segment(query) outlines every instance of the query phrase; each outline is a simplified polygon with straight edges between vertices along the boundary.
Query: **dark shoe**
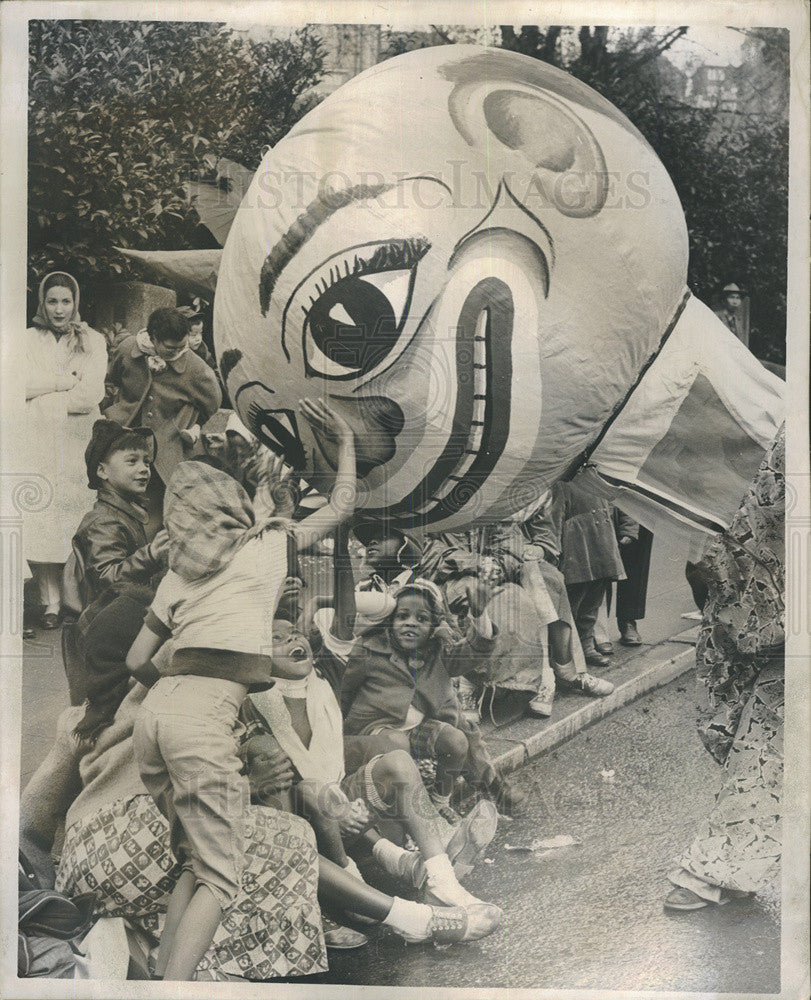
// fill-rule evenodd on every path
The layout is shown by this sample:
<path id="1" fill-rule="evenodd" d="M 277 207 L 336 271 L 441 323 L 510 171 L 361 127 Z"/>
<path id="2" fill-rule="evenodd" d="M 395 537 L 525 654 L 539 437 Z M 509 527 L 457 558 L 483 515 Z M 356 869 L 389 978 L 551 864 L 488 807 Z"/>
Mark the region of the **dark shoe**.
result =
<path id="1" fill-rule="evenodd" d="M 595 646 L 587 650 L 584 650 L 584 656 L 586 664 L 589 666 L 604 668 L 610 666 L 610 661 L 608 657 L 598 651 Z"/>
<path id="2" fill-rule="evenodd" d="M 24 640 L 30 640 L 36 637 L 36 628 L 31 625 L 23 625 L 22 636 Z"/>
<path id="3" fill-rule="evenodd" d="M 676 887 L 668 894 L 663 903 L 664 908 L 668 910 L 683 911 L 690 911 L 704 908 L 713 904 L 709 901 L 704 899 L 688 889 L 680 887 Z"/>
<path id="4" fill-rule="evenodd" d="M 76 612 L 68 610 L 61 611 L 61 623 L 64 625 L 68 625 L 77 624 L 79 616 Z"/>
<path id="5" fill-rule="evenodd" d="M 52 613 L 47 613 L 42 616 L 41 621 L 41 628 L 45 630 L 57 630 L 60 626 L 58 614 Z"/>
<path id="6" fill-rule="evenodd" d="M 620 636 L 620 641 L 623 645 L 632 647 L 641 646 L 643 642 L 637 630 L 635 621 L 619 622 Z"/>
<path id="7" fill-rule="evenodd" d="M 526 807 L 527 797 L 526 793 L 510 778 L 497 773 L 497 775 L 485 790 L 494 800 L 499 811 L 503 814 L 509 816 L 520 816 Z"/>
<path id="8" fill-rule="evenodd" d="M 328 949 L 343 950 L 351 950 L 365 946 L 369 941 L 368 937 L 361 932 L 341 925 L 327 918 L 322 916 L 325 944 Z"/>
<path id="9" fill-rule="evenodd" d="M 605 656 L 610 656 L 614 651 L 614 647 L 611 641 L 606 640 L 607 641 L 600 642 L 594 641 L 594 649 L 599 653 Z"/>
<path id="10" fill-rule="evenodd" d="M 417 889 L 421 889 L 427 879 L 427 873 L 421 855 L 416 849 L 399 855 L 396 865 L 387 864 L 383 861 L 378 862 L 382 868 L 394 877 Z"/>

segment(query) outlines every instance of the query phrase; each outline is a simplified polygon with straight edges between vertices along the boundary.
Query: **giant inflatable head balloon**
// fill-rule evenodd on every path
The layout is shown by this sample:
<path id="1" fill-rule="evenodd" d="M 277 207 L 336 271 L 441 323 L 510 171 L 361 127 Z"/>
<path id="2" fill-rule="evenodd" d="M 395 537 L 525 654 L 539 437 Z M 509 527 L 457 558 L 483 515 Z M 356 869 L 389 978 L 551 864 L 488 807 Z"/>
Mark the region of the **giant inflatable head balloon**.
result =
<path id="1" fill-rule="evenodd" d="M 223 253 L 215 300 L 215 340 L 222 373 L 240 418 L 319 489 L 328 490 L 336 465 L 335 448 L 298 417 L 298 399 L 323 394 L 356 431 L 361 506 L 433 530 L 503 519 L 589 458 L 606 482 L 709 528 L 722 525 L 741 497 L 782 417 L 781 385 L 686 288 L 688 237 L 679 199 L 663 166 L 644 138 L 614 106 L 571 76 L 534 59 L 502 50 L 447 45 L 390 59 L 348 82 L 302 119 L 263 160 L 238 211 Z"/>

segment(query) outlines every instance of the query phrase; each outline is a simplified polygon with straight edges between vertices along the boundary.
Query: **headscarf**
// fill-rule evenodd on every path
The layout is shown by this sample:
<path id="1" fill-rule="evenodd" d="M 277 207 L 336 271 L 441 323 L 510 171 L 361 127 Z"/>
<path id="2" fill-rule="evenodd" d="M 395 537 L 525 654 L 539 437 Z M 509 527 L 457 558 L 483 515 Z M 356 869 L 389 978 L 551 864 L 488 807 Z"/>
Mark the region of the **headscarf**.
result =
<path id="1" fill-rule="evenodd" d="M 178 464 L 167 487 L 164 503 L 164 524 L 169 536 L 169 568 L 185 579 L 195 580 L 212 575 L 222 569 L 249 538 L 257 533 L 254 510 L 247 492 L 238 482 L 225 472 L 199 461 L 189 460 Z"/>
<path id="2" fill-rule="evenodd" d="M 52 332 L 57 336 L 72 335 L 77 338 L 77 344 L 80 350 L 85 350 L 84 335 L 88 329 L 86 324 L 81 320 L 79 309 L 80 292 L 78 283 L 74 277 L 66 272 L 54 271 L 45 276 L 39 284 L 38 295 L 38 308 L 33 320 L 33 325 L 40 329 Z M 45 284 L 55 277 L 59 278 L 58 286 L 70 288 L 73 294 L 74 308 L 65 332 L 55 332 L 48 319 L 44 308 L 45 290 Z"/>
<path id="3" fill-rule="evenodd" d="M 433 582 L 423 578 L 417 578 L 397 588 L 391 595 L 396 601 L 402 596 L 408 593 L 415 593 L 427 599 L 435 616 L 440 619 L 447 614 L 444 597 L 440 588 Z"/>

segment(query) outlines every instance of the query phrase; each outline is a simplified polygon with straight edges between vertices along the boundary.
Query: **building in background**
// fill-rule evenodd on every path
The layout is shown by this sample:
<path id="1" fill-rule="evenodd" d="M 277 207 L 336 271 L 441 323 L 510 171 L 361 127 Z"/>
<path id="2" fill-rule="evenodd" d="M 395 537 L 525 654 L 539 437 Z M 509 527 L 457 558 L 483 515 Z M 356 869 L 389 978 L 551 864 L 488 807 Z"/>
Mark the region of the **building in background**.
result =
<path id="1" fill-rule="evenodd" d="M 739 111 L 740 67 L 732 65 L 699 65 L 690 79 L 686 97 L 688 103 L 697 108 L 711 108 L 723 111 Z"/>
<path id="2" fill-rule="evenodd" d="M 309 23 L 305 26 L 322 41 L 325 52 L 323 78 L 313 89 L 314 93 L 323 99 L 348 80 L 380 61 L 381 55 L 381 25 Z M 246 27 L 230 24 L 231 29 L 257 42 L 289 36 L 296 29 L 265 24 Z"/>
<path id="3" fill-rule="evenodd" d="M 341 24 L 313 24 L 308 26 L 321 37 L 326 52 L 322 81 L 314 88 L 316 93 L 324 97 L 331 93 L 348 80 L 376 64 L 380 60 L 381 32 L 381 25 Z"/>

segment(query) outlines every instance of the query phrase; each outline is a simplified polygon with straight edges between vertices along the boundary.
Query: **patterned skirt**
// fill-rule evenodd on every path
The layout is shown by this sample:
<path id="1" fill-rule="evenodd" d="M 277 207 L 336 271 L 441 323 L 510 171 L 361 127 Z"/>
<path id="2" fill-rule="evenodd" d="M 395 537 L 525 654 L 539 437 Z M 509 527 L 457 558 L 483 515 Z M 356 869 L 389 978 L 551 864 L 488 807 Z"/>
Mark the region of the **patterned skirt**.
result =
<path id="1" fill-rule="evenodd" d="M 726 777 L 711 813 L 703 823 L 695 839 L 680 860 L 681 868 L 710 885 L 743 892 L 758 892 L 779 881 L 781 853 L 781 799 L 783 775 L 784 679 L 782 663 L 775 663 L 761 672 L 751 697 L 744 708 L 725 767 Z"/>
<path id="2" fill-rule="evenodd" d="M 198 978 L 238 977 L 253 980 L 309 975 L 328 970 L 317 892 L 318 858 L 312 828 L 301 818 L 266 807 L 251 806 L 246 823 L 246 864 L 240 893 L 220 923 L 211 946 L 198 967 Z M 169 826 L 149 795 L 144 794 L 112 805 L 68 827 L 57 876 L 57 889 L 69 895 L 92 893 L 97 899 L 96 913 L 100 916 L 120 916 L 158 943 L 168 901 L 180 870 L 169 849 Z"/>

